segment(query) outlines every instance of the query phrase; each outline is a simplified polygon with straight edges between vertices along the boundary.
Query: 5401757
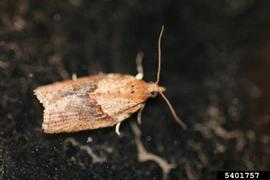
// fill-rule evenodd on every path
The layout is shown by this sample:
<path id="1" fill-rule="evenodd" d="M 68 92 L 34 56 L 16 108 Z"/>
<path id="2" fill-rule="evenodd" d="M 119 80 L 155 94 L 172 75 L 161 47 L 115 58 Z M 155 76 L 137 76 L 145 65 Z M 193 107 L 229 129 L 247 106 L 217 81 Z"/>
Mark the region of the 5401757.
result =
<path id="1" fill-rule="evenodd" d="M 217 174 L 217 179 L 266 179 L 268 180 L 270 178 L 269 173 L 270 175 L 269 171 L 218 171 Z"/>

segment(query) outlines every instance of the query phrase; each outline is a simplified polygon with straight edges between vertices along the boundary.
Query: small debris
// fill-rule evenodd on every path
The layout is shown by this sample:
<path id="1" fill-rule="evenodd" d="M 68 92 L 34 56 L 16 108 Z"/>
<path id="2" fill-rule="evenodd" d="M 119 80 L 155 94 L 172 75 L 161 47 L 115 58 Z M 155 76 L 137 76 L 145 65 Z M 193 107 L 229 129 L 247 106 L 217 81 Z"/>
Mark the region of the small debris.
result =
<path id="1" fill-rule="evenodd" d="M 163 175 L 163 180 L 167 180 L 168 178 L 169 172 L 170 174 L 171 169 L 175 168 L 177 166 L 174 164 L 169 164 L 167 161 L 160 157 L 154 154 L 147 152 L 142 143 L 140 137 L 141 139 L 141 132 L 137 125 L 133 122 L 130 123 L 131 127 L 135 135 L 135 142 L 137 146 L 138 152 L 138 160 L 141 162 L 149 161 L 153 161 L 157 163 L 160 167 L 162 169 Z"/>
<path id="2" fill-rule="evenodd" d="M 209 120 L 204 124 L 195 124 L 193 128 L 201 132 L 205 137 L 209 139 L 213 137 L 213 135 L 215 135 L 226 140 L 236 139 L 236 142 L 235 149 L 239 152 L 243 150 L 246 143 L 245 135 L 241 131 L 236 129 L 234 130 L 229 131 L 222 127 L 222 125 L 225 119 L 219 108 L 217 106 L 211 105 L 208 109 L 208 116 Z M 226 151 L 226 147 L 225 150 L 222 146 L 224 145 L 219 144 L 216 149 L 220 152 Z M 234 99 L 234 104 L 237 104 L 239 100 L 238 99 Z"/>
<path id="3" fill-rule="evenodd" d="M 67 146 L 67 144 L 70 144 L 74 146 L 78 147 L 82 150 L 86 151 L 88 155 L 92 158 L 92 162 L 95 163 L 102 163 L 106 161 L 106 158 L 105 157 L 101 157 L 97 156 L 89 146 L 80 144 L 80 143 L 73 138 L 68 138 L 64 141 L 64 145 Z"/>
<path id="4" fill-rule="evenodd" d="M 94 140 L 93 139 L 92 137 L 88 137 L 86 142 L 89 143 L 90 143 Z"/>

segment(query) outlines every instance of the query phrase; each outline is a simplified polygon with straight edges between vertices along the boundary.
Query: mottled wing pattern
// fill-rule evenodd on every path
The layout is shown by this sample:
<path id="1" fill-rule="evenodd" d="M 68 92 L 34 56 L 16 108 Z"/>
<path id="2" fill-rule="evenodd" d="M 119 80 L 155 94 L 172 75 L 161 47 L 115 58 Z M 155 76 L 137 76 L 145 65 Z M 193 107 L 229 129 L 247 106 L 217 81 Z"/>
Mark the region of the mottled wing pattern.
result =
<path id="1" fill-rule="evenodd" d="M 53 103 L 58 100 L 64 96 L 77 93 L 80 92 L 81 94 L 95 91 L 97 87 L 96 85 L 98 81 L 102 80 L 105 76 L 103 75 L 98 75 L 96 76 L 82 77 L 76 80 L 68 80 L 61 82 L 57 82 L 49 85 L 41 86 L 35 89 L 34 92 L 38 99 L 44 106 L 46 108 L 49 104 Z"/>
<path id="2" fill-rule="evenodd" d="M 98 105 L 96 101 L 86 96 L 69 95 L 60 99 L 48 107 L 44 111 L 44 119 L 42 127 L 46 133 L 70 132 L 80 131 L 90 129 L 95 129 L 97 128 L 111 125 L 113 120 L 105 113 L 103 111 L 100 105 Z"/>
<path id="3" fill-rule="evenodd" d="M 42 86 L 36 89 L 35 92 L 39 100 L 45 107 L 44 114 L 44 120 L 42 126 L 45 133 L 50 133 L 73 132 L 80 131 L 90 129 L 94 129 L 102 127 L 110 126 L 114 125 L 113 120 L 110 116 L 104 112 L 99 104 L 95 100 L 90 98 L 87 94 L 95 91 L 97 82 L 105 77 L 101 75 L 97 76 L 86 77 L 80 78 L 75 81 L 66 81 L 46 86 Z"/>

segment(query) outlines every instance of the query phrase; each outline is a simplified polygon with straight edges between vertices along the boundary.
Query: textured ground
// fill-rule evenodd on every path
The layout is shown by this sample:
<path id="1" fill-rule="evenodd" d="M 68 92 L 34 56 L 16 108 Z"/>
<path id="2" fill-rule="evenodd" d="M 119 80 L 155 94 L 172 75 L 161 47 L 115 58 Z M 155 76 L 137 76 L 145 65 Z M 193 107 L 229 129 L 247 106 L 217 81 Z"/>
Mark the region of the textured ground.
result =
<path id="1" fill-rule="evenodd" d="M 112 72 L 136 74 L 135 58 L 138 51 L 144 51 L 145 81 L 155 80 L 156 68 L 156 42 L 162 24 L 165 24 L 165 31 L 162 45 L 163 57 L 161 84 L 167 87 L 166 93 L 179 114 L 187 123 L 189 127 L 186 131 L 175 123 L 166 105 L 160 97 L 149 101 L 143 114 L 143 123 L 140 127 L 142 143 L 147 151 L 155 154 L 176 166 L 169 173 L 169 179 L 214 179 L 216 170 L 222 169 L 249 170 L 270 169 L 270 113 L 270 88 L 269 84 L 270 60 L 270 1 L 245 0 L 212 2 L 206 1 L 175 0 L 165 1 L 97 1 L 71 0 L 67 1 L 1 0 L 0 5 L 0 174 L 1 179 L 163 179 L 162 170 L 154 161 L 139 162 L 134 132 L 129 123 L 136 120 L 134 116 L 121 125 L 121 137 L 116 136 L 113 128 L 109 128 L 72 134 L 46 135 L 41 132 L 42 114 L 43 109 L 33 94 L 33 89 L 38 86 L 70 78 L 75 73 L 79 76 L 95 74 L 99 72 Z"/>

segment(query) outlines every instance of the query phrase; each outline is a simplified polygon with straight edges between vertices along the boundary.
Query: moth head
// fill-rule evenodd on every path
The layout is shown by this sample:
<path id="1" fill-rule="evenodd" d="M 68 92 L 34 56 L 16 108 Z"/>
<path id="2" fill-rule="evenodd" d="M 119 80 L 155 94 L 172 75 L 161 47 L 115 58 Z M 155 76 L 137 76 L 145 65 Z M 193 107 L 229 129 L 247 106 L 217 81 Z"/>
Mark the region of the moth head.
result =
<path id="1" fill-rule="evenodd" d="M 161 91 L 161 93 L 165 91 L 166 89 L 167 88 L 157 85 L 159 84 L 153 83 L 149 83 L 147 89 L 148 98 L 149 97 L 156 97 Z"/>

